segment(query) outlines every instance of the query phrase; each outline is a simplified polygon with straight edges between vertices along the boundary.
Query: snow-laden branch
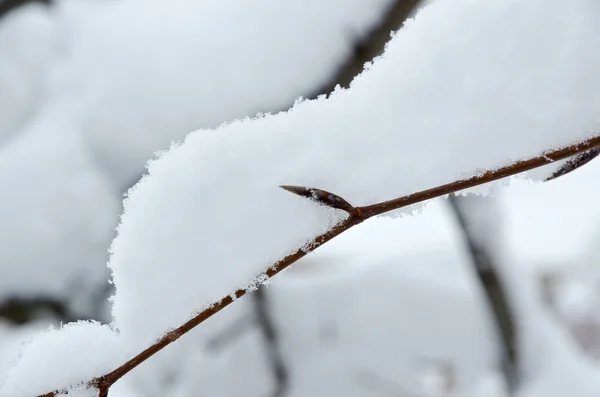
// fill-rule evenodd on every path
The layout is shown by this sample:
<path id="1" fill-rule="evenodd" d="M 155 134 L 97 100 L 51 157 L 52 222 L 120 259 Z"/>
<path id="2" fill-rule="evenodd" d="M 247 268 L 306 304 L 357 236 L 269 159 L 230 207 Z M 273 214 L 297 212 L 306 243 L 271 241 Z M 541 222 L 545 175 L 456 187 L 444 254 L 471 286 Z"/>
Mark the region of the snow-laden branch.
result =
<path id="1" fill-rule="evenodd" d="M 396 211 L 416 203 L 519 173 L 600 146 L 600 41 L 600 27 L 594 16 L 600 13 L 598 0 L 490 0 L 483 2 L 456 0 L 437 2 L 425 8 L 390 41 L 384 54 L 345 90 L 339 90 L 326 98 L 300 102 L 287 112 L 227 124 L 215 130 L 196 131 L 150 165 L 148 175 L 130 191 L 109 264 L 117 291 L 113 299 L 114 327 L 120 332 L 114 338 L 98 331 L 103 340 L 87 341 L 100 325 L 87 324 L 71 330 L 70 339 L 51 343 L 65 332 L 52 331 L 25 348 L 20 362 L 7 376 L 0 391 L 14 397 L 26 397 L 75 384 L 91 384 L 104 392 L 119 378 L 193 328 L 314 249 L 370 217 Z M 72 345 L 88 348 L 87 362 L 70 363 L 82 353 Z M 281 184 L 303 195 L 315 196 L 324 206 L 280 188 Z M 122 366 L 119 360 L 124 354 L 133 358 Z"/>
<path id="2" fill-rule="evenodd" d="M 457 181 L 391 200 L 362 207 L 354 207 L 344 199 L 332 193 L 319 189 L 291 186 L 281 186 L 285 190 L 314 201 L 319 204 L 327 207 L 345 210 L 349 217 L 318 236 L 304 246 L 275 263 L 248 283 L 251 287 L 238 289 L 220 300 L 211 304 L 187 322 L 162 336 L 159 340 L 113 371 L 90 381 L 89 386 L 99 389 L 99 397 L 106 396 L 109 388 L 118 380 L 158 352 L 181 337 L 249 292 L 260 283 L 264 283 L 306 255 L 342 233 L 372 217 L 461 190 L 474 187 L 558 161 L 600 146 L 600 135 L 579 143 L 556 150 L 551 150 L 537 157 L 517 162 L 511 165 L 474 176 L 468 179 Z M 54 397 L 59 392 L 50 392 L 37 397 Z"/>

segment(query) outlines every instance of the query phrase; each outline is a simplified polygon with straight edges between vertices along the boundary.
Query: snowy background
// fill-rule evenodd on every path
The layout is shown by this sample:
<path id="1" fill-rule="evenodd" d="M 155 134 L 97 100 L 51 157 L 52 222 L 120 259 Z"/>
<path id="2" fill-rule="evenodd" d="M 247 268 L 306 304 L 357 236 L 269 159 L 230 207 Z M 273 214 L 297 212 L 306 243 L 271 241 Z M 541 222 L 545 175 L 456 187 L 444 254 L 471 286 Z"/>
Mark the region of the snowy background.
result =
<path id="1" fill-rule="evenodd" d="M 348 59 L 361 50 L 357 44 L 384 19 L 394 0 L 214 1 L 170 0 L 60 0 L 48 5 L 34 3 L 20 6 L 0 16 L 0 366 L 0 397 L 18 397 L 2 390 L 16 390 L 7 379 L 24 342 L 43 329 L 83 318 L 111 323 L 109 247 L 115 237 L 124 194 L 144 175 L 146 162 L 197 128 L 214 128 L 226 122 L 289 108 L 298 97 L 310 97 L 328 84 Z M 499 366 L 500 348 L 494 323 L 459 225 L 446 199 L 437 199 L 415 216 L 375 219 L 356 227 L 294 265 L 260 292 L 245 297 L 125 377 L 111 389 L 110 397 L 275 396 L 454 396 L 497 397 L 509 395 Z M 486 210 L 470 214 L 486 226 L 479 233 L 494 235 L 486 241 L 507 287 L 515 311 L 523 373 L 518 396 L 600 396 L 600 240 L 600 159 L 549 184 L 515 178 L 494 188 Z M 113 361 L 130 352 L 115 342 Z M 152 293 L 157 301 L 174 286 L 167 285 Z M 97 355 L 95 346 L 77 346 L 85 363 L 85 349 Z M 107 336 L 98 331 L 98 345 Z"/>

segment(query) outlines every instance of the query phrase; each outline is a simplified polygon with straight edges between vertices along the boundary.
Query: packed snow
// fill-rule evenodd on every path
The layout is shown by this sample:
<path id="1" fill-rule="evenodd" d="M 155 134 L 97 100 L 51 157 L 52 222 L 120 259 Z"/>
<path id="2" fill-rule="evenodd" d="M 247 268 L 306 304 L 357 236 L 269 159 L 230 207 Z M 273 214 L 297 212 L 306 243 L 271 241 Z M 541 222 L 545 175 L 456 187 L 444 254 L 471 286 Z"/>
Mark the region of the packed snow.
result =
<path id="1" fill-rule="evenodd" d="M 123 335 L 136 335 L 136 342 L 143 346 L 239 286 L 245 286 L 251 278 L 282 257 L 298 249 L 339 219 L 341 211 L 328 209 L 278 188 L 283 184 L 322 188 L 340 195 L 354 205 L 370 204 L 418 191 L 539 154 L 544 150 L 586 139 L 600 123 L 600 80 L 594 76 L 600 63 L 600 28 L 590 16 L 600 9 L 600 3 L 582 0 L 568 3 L 532 1 L 526 3 L 501 0 L 475 4 L 469 1 L 439 2 L 425 8 L 389 42 L 385 54 L 353 82 L 350 90 L 339 90 L 330 97 L 297 103 L 290 111 L 231 123 L 216 130 L 197 130 L 149 166 L 148 176 L 130 191 L 109 264 L 117 290 L 113 308 L 114 319 Z M 177 285 L 177 290 L 167 295 L 154 293 L 167 285 Z M 504 21 L 511 18 L 511 28 L 508 32 Z M 453 34 L 460 25 L 461 35 Z"/>
<path id="2" fill-rule="evenodd" d="M 8 370 L 2 382 L 0 390 L 1 396 L 33 396 L 51 391 L 65 389 L 89 381 L 94 377 L 102 375 L 114 369 L 128 358 L 128 351 L 120 344 L 120 340 L 113 330 L 108 326 L 93 322 L 78 322 L 63 326 L 59 329 L 50 329 L 36 336 L 24 344 L 15 366 Z"/>
<path id="3" fill-rule="evenodd" d="M 62 0 L 47 6 L 36 3 L 18 8 L 3 17 L 0 26 L 0 186 L 3 192 L 0 219 L 5 236 L 0 242 L 0 297 L 76 297 L 78 313 L 99 315 L 83 302 L 95 299 L 106 288 L 108 251 L 121 208 L 122 194 L 142 176 L 146 162 L 156 150 L 167 150 L 172 140 L 181 139 L 191 130 L 201 127 L 215 127 L 228 120 L 289 107 L 298 95 L 306 95 L 327 80 L 353 49 L 354 42 L 376 24 L 391 0 L 356 0 L 284 2 L 267 0 L 247 1 L 200 2 L 185 0 L 164 1 L 130 0 L 126 1 Z"/>

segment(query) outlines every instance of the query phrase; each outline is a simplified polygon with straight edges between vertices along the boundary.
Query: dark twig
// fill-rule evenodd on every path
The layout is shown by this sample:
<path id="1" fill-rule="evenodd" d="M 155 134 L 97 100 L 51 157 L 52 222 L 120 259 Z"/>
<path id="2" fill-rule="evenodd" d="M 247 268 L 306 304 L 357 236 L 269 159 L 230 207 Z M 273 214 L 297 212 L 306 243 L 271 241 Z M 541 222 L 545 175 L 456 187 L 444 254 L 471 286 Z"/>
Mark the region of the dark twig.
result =
<path id="1" fill-rule="evenodd" d="M 269 310 L 268 303 L 266 285 L 261 285 L 253 294 L 253 299 L 257 324 L 261 331 L 267 346 L 267 352 L 275 384 L 275 387 L 270 397 L 283 397 L 287 391 L 289 378 L 288 371 L 279 348 L 278 342 L 278 337 L 273 320 L 269 314 Z"/>
<path id="2" fill-rule="evenodd" d="M 205 345 L 208 350 L 217 351 L 223 348 L 224 345 L 238 339 L 246 332 L 251 329 L 255 323 L 255 320 L 249 315 L 244 315 L 236 320 L 228 326 L 228 328 L 217 335 L 210 338 Z"/>
<path id="3" fill-rule="evenodd" d="M 321 95 L 333 92 L 336 86 L 348 87 L 353 79 L 363 71 L 365 63 L 369 62 L 382 53 L 386 44 L 390 39 L 391 33 L 399 29 L 408 17 L 413 13 L 420 1 L 421 0 L 395 0 L 385 12 L 380 24 L 367 33 L 360 41 L 355 44 L 353 53 L 339 69 L 329 82 L 320 87 L 312 94 L 307 98 L 315 98 Z"/>
<path id="4" fill-rule="evenodd" d="M 449 197 L 449 203 L 455 215 L 466 243 L 476 273 L 487 298 L 501 340 L 502 356 L 502 369 L 508 386 L 511 393 L 516 390 L 519 378 L 518 373 L 518 354 L 516 333 L 513 312 L 508 302 L 507 295 L 497 270 L 497 265 L 494 261 L 491 254 L 474 229 L 482 229 L 478 227 L 474 228 L 469 217 L 469 210 L 467 198 L 457 196 L 453 193 Z M 469 197 L 469 199 L 486 200 L 489 198 L 477 197 Z"/>
<path id="5" fill-rule="evenodd" d="M 51 315 L 60 321 L 67 322 L 75 321 L 78 319 L 72 315 L 64 302 L 58 299 L 50 297 L 33 297 L 29 298 L 21 297 L 13 297 L 7 299 L 0 303 L 0 318 L 4 318 L 13 323 L 18 325 L 26 323 L 34 319 L 47 315 Z"/>
<path id="6" fill-rule="evenodd" d="M 579 154 L 575 156 L 570 159 L 561 167 L 550 176 L 544 181 L 549 181 L 569 173 L 586 164 L 591 161 L 599 155 L 600 155 L 600 148 L 595 148 L 588 151 Z"/>
<path id="7" fill-rule="evenodd" d="M 50 4 L 51 0 L 0 0 L 0 18 L 9 12 L 15 9 L 28 3 L 38 2 L 39 3 Z"/>
<path id="8" fill-rule="evenodd" d="M 511 165 L 477 175 L 470 178 L 457 181 L 394 199 L 363 207 L 356 207 L 357 212 L 348 216 L 345 220 L 313 239 L 310 243 L 285 257 L 266 269 L 264 273 L 255 278 L 264 282 L 276 275 L 304 256 L 356 225 L 371 217 L 458 191 L 480 185 L 533 169 L 560 160 L 564 159 L 593 148 L 600 147 L 600 134 L 582 142 L 559 149 L 550 150 L 540 156 L 516 162 Z M 142 363 L 173 342 L 247 293 L 247 289 L 239 289 L 206 308 L 182 325 L 168 332 L 156 342 L 113 371 L 92 380 L 89 385 L 100 390 L 107 389 L 118 380 Z M 57 392 L 51 392 L 39 396 L 48 397 L 56 396 Z"/>

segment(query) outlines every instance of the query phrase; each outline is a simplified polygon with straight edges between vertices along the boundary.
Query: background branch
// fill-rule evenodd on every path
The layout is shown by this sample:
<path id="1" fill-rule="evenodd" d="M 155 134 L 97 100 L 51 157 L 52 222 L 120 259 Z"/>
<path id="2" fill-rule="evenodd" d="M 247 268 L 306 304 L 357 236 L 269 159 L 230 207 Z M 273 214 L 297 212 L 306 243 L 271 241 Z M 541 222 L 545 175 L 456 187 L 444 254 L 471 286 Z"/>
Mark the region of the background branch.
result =
<path id="1" fill-rule="evenodd" d="M 577 155 L 572 158 L 545 180 L 549 181 L 562 176 L 569 173 L 586 164 L 594 159 L 600 155 L 600 148 L 595 148 L 585 152 Z"/>
<path id="2" fill-rule="evenodd" d="M 59 321 L 66 322 L 76 321 L 78 319 L 71 314 L 65 303 L 61 300 L 49 296 L 45 297 L 40 296 L 38 297 L 10 297 L 4 300 L 0 304 L 0 318 L 3 318 L 14 324 L 19 325 L 24 324 L 40 317 L 51 316 L 55 318 Z"/>
<path id="3" fill-rule="evenodd" d="M 252 295 L 253 299 L 256 321 L 265 341 L 267 350 L 267 355 L 275 385 L 274 389 L 271 395 L 273 397 L 281 397 L 285 395 L 288 389 L 289 372 L 278 345 L 278 335 L 272 318 L 270 315 L 267 290 L 265 285 L 261 285 Z"/>
<path id="4" fill-rule="evenodd" d="M 331 93 L 337 85 L 347 88 L 355 77 L 363 71 L 365 63 L 369 62 L 382 53 L 386 44 L 390 39 L 391 33 L 398 30 L 409 16 L 413 14 L 421 0 L 395 0 L 386 11 L 379 24 L 372 29 L 361 39 L 355 43 L 353 53 L 339 69 L 329 82 L 323 85 L 307 98 L 315 98 L 321 95 Z"/>
<path id="5" fill-rule="evenodd" d="M 458 196 L 454 193 L 449 195 L 448 201 L 457 221 L 462 234 L 476 274 L 485 293 L 499 335 L 501 351 L 501 367 L 510 393 L 513 394 L 517 387 L 519 378 L 518 367 L 518 349 L 513 311 L 508 302 L 507 294 L 498 271 L 497 263 L 494 263 L 493 255 L 481 234 L 491 232 L 489 229 L 490 225 L 482 225 L 483 221 L 478 214 L 486 213 L 486 217 L 494 209 L 490 208 L 490 201 L 488 197 L 464 196 Z M 472 205 L 484 206 L 483 211 L 480 207 L 473 211 Z"/>
<path id="6" fill-rule="evenodd" d="M 35 2 L 39 3 L 50 4 L 52 0 L 0 0 L 0 18 L 12 10 L 18 7 L 26 4 Z"/>

